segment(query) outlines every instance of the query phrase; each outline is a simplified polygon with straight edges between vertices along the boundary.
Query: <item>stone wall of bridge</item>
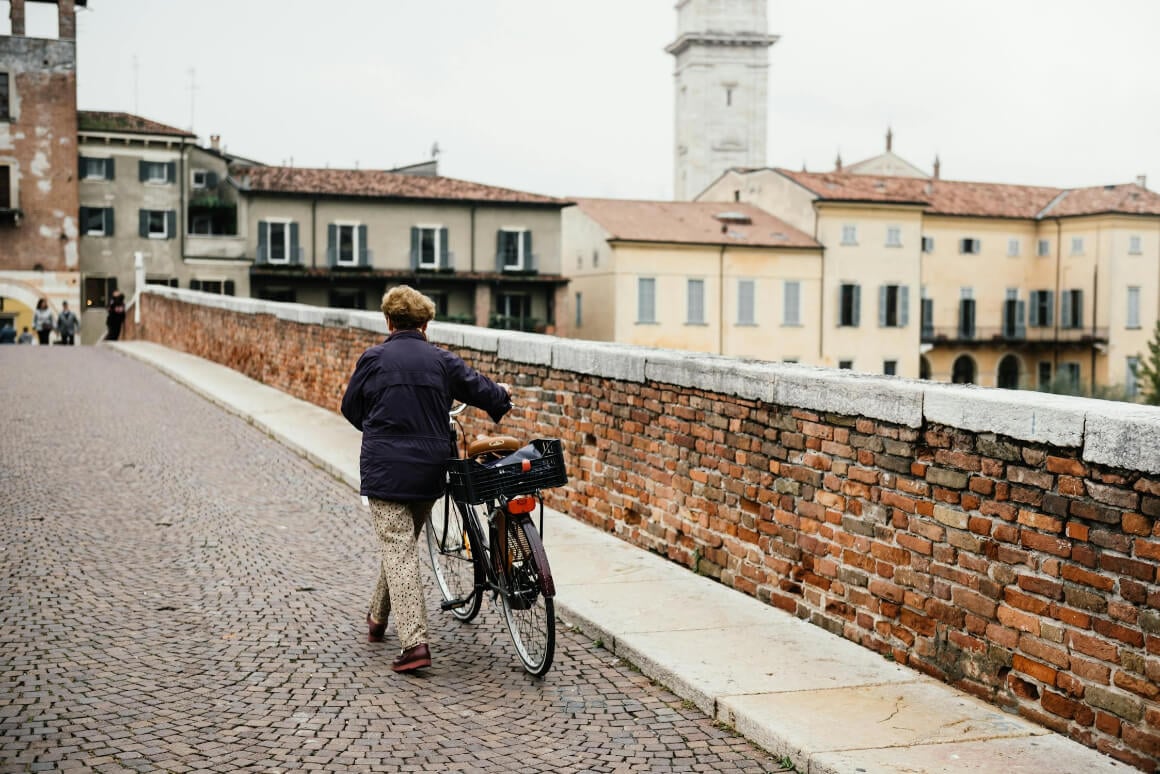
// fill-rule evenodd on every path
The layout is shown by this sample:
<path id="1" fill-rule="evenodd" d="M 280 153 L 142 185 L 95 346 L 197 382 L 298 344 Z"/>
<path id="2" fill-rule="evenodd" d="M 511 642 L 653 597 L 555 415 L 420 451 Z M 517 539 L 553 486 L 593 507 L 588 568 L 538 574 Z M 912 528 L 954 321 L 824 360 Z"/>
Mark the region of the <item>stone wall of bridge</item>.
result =
<path id="1" fill-rule="evenodd" d="M 429 337 L 495 378 L 515 384 L 518 410 L 504 420 L 502 431 L 525 437 L 559 437 L 566 447 L 570 483 L 547 494 L 548 505 L 842 636 L 1150 772 L 1160 758 L 1160 410 L 1128 404 L 941 384 L 433 323 Z M 386 335 L 382 315 L 231 298 L 151 286 L 141 298 L 142 325 L 129 325 L 126 334 L 211 359 L 313 403 L 336 410 L 359 353 Z M 469 433 L 487 432 L 491 423 L 479 415 L 469 419 Z"/>

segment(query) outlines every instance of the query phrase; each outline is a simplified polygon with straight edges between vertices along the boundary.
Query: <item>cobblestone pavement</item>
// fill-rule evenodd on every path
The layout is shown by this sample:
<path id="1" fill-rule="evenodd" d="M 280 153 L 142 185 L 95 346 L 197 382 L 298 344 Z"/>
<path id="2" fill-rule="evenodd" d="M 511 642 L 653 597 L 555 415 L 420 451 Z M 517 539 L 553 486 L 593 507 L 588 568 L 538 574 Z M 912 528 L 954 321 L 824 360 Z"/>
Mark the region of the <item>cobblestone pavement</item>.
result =
<path id="1" fill-rule="evenodd" d="M 376 569 L 375 544 L 367 512 L 354 492 L 250 426 L 146 366 L 102 347 L 0 347 L 0 771 L 299 771 L 303 770 L 596 772 L 647 771 L 778 771 L 773 759 L 574 632 L 561 628 L 554 668 L 541 682 L 527 676 L 518 664 L 497 610 L 486 609 L 475 624 L 465 626 L 438 612 L 433 583 L 428 579 L 434 664 L 423 676 L 396 676 L 387 666 L 397 647 L 392 626 L 384 644 L 367 644 L 363 621 Z"/>

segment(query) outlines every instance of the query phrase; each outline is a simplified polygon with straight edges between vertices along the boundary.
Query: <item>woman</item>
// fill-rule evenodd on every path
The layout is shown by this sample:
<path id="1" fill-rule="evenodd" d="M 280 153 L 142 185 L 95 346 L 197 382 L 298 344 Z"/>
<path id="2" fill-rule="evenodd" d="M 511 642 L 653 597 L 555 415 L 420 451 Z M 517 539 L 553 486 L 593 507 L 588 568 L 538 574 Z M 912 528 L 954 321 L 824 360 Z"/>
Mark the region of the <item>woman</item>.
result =
<path id="1" fill-rule="evenodd" d="M 126 314 L 126 310 L 123 292 L 119 290 L 114 290 L 111 297 L 108 307 L 106 320 L 107 326 L 106 340 L 115 341 L 119 338 Z"/>
<path id="2" fill-rule="evenodd" d="M 402 650 L 392 663 L 393 671 L 406 672 L 430 665 L 425 601 L 421 584 L 416 539 L 436 500 L 444 494 L 444 465 L 450 454 L 448 412 L 454 400 L 484 409 L 497 423 L 510 408 L 510 386 L 496 383 L 467 366 L 459 356 L 428 343 L 425 334 L 428 323 L 434 317 L 435 305 L 429 298 L 408 286 L 397 286 L 383 296 L 381 308 L 387 320 L 389 335 L 386 341 L 370 348 L 360 357 L 342 400 L 342 413 L 363 434 L 360 458 L 361 493 L 369 499 L 374 526 L 382 548 L 380 572 L 367 617 L 369 642 L 382 642 L 389 613 L 394 610 Z"/>
<path id="3" fill-rule="evenodd" d="M 45 298 L 41 298 L 37 303 L 33 317 L 33 328 L 35 331 L 40 345 L 49 345 L 50 336 L 54 328 L 54 316 Z"/>

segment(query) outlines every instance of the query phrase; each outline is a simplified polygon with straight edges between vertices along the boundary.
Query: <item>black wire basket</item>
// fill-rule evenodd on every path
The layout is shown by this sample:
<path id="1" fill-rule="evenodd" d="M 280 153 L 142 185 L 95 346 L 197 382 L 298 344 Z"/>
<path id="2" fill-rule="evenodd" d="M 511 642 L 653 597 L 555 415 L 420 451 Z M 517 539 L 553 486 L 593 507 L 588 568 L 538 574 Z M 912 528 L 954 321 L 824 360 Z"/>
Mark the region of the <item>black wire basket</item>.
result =
<path id="1" fill-rule="evenodd" d="M 533 459 L 518 459 L 514 461 L 483 464 L 471 459 L 452 459 L 447 461 L 448 486 L 453 498 L 459 501 L 476 504 L 493 501 L 502 496 L 509 498 L 567 484 L 567 477 L 561 441 L 552 439 L 536 439 L 511 457 L 532 455 Z"/>

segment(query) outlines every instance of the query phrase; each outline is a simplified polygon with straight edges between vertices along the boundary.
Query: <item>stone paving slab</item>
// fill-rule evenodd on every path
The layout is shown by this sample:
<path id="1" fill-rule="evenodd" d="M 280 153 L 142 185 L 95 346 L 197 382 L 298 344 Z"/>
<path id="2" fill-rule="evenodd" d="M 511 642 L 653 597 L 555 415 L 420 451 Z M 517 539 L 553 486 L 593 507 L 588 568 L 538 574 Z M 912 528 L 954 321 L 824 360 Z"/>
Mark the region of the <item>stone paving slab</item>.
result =
<path id="1" fill-rule="evenodd" d="M 1058 771 L 1059 755 L 1088 772 L 1126 771 L 1130 769 L 1099 753 L 983 703 L 951 687 L 906 670 L 825 631 L 557 513 L 548 514 L 544 539 L 558 585 L 557 614 L 653 678 L 779 757 L 789 755 L 799 772 L 828 771 L 859 772 L 897 760 L 904 771 L 927 772 L 985 770 L 997 760 L 1010 760 L 1045 771 Z M 272 433 L 329 469 L 357 468 L 357 447 L 327 434 L 292 433 L 280 430 L 299 421 L 292 410 L 262 417 Z M 176 357 L 154 345 L 119 343 L 120 350 L 163 367 Z M 223 368 L 205 361 L 189 364 L 183 378 L 199 381 L 199 372 Z M 216 400 L 230 407 L 230 380 L 220 381 Z M 229 409 L 243 414 L 240 402 Z M 346 421 L 331 413 L 334 423 Z"/>

